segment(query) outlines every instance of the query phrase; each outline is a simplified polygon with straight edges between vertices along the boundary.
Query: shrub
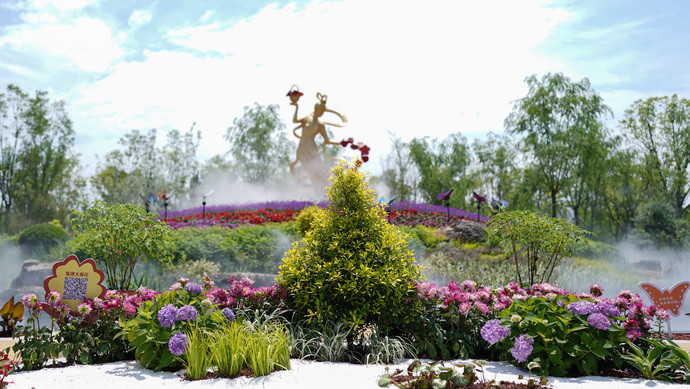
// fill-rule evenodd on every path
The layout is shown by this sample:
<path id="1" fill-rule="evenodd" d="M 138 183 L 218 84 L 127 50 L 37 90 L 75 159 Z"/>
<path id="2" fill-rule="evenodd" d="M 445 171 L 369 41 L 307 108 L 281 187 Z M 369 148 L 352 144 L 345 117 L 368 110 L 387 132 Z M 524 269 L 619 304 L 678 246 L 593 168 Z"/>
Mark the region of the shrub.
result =
<path id="1" fill-rule="evenodd" d="M 192 261 L 198 261 L 204 259 L 219 264 L 222 271 L 277 272 L 285 252 L 289 250 L 295 236 L 294 223 L 285 223 L 285 225 L 278 225 L 262 226 L 248 225 L 233 229 L 218 227 L 200 228 L 183 228 L 173 231 L 172 235 L 175 246 L 173 256 L 175 264 L 182 264 Z"/>
<path id="2" fill-rule="evenodd" d="M 311 206 L 305 208 L 300 212 L 295 221 L 297 229 L 301 236 L 306 236 L 309 231 L 314 227 L 315 221 L 319 219 L 324 217 L 326 213 L 324 209 L 318 206 Z"/>
<path id="3" fill-rule="evenodd" d="M 503 249 L 514 262 L 519 282 L 522 286 L 531 285 L 537 282 L 548 282 L 555 267 L 560 261 L 564 255 L 568 255 L 584 236 L 587 232 L 563 219 L 541 216 L 525 211 L 513 211 L 498 213 L 489 225 L 489 236 L 497 236 Z M 523 259 L 527 266 L 527 272 L 521 272 L 519 263 Z M 525 278 L 523 283 L 523 274 Z"/>
<path id="4" fill-rule="evenodd" d="M 52 248 L 65 243 L 71 237 L 56 219 L 54 222 L 37 224 L 27 228 L 20 233 L 18 237 L 18 243 L 24 255 L 29 256 L 47 252 Z"/>
<path id="5" fill-rule="evenodd" d="M 313 323 L 338 322 L 343 321 L 357 331 L 365 324 L 373 324 L 382 332 L 401 333 L 410 319 L 410 304 L 416 294 L 414 284 L 420 277 L 420 268 L 415 265 L 411 251 L 407 250 L 405 240 L 386 220 L 386 213 L 374 197 L 374 192 L 365 184 L 365 175 L 358 169 L 361 162 L 357 161 L 353 167 L 344 162 L 334 168 L 328 193 L 331 202 L 325 218 L 319 219 L 312 232 L 307 235 L 299 245 L 295 244 L 286 255 L 278 277 L 278 283 L 289 291 L 288 305 Z"/>
<path id="6" fill-rule="evenodd" d="M 86 211 L 73 211 L 74 228 L 77 234 L 78 246 L 85 251 L 87 257 L 93 258 L 101 264 L 109 287 L 113 289 L 125 290 L 131 288 L 131 280 L 136 262 L 141 261 L 152 260 L 164 265 L 169 265 L 171 258 L 170 253 L 173 247 L 170 228 L 153 214 L 146 213 L 144 209 L 132 203 L 108 205 L 102 201 L 98 201 Z"/>
<path id="7" fill-rule="evenodd" d="M 573 250 L 572 255 L 575 257 L 589 258 L 599 260 L 620 260 L 622 257 L 619 249 L 612 245 L 606 243 L 584 238 L 581 245 Z"/>

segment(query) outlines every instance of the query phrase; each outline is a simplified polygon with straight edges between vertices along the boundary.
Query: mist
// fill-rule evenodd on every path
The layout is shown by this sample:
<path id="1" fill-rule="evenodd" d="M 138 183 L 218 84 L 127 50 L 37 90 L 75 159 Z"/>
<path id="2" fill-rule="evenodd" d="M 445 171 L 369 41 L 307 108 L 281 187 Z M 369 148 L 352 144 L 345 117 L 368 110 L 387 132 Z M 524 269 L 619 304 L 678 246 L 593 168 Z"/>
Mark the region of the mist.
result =
<path id="1" fill-rule="evenodd" d="M 4 292 L 9 290 L 12 282 L 20 273 L 24 259 L 19 248 L 16 244 L 6 241 L 2 241 L 0 244 L 0 266 L 2 269 L 0 272 L 0 297 L 4 297 Z M 0 301 L 0 304 L 4 304 L 5 301 Z"/>

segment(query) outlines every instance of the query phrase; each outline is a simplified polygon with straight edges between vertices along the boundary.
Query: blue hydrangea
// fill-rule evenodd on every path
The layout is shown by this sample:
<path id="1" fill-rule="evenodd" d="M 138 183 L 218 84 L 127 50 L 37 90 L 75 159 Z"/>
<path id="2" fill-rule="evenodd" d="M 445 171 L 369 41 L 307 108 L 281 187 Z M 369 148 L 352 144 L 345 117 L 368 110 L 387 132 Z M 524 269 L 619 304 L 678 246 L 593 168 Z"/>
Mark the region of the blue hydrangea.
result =
<path id="1" fill-rule="evenodd" d="M 197 309 L 194 306 L 190 305 L 185 305 L 178 309 L 176 316 L 176 320 L 180 321 L 183 320 L 193 321 L 197 319 L 198 313 Z"/>
<path id="2" fill-rule="evenodd" d="M 172 354 L 179 356 L 185 353 L 188 346 L 188 339 L 186 335 L 180 332 L 171 337 L 169 341 L 169 349 Z"/>
<path id="3" fill-rule="evenodd" d="M 598 313 L 593 313 L 588 316 L 588 321 L 590 325 L 598 329 L 605 330 L 609 328 L 611 324 L 607 317 L 602 313 L 596 312 Z"/>
<path id="4" fill-rule="evenodd" d="M 222 311 L 223 314 L 228 321 L 234 321 L 236 317 L 235 316 L 234 312 L 229 308 L 225 307 Z"/>
<path id="5" fill-rule="evenodd" d="M 202 287 L 198 284 L 193 282 L 189 282 L 186 284 L 186 288 L 187 292 L 192 293 L 190 294 L 198 295 L 202 293 L 203 291 Z"/>
<path id="6" fill-rule="evenodd" d="M 523 334 L 522 334 L 515 339 L 513 348 L 510 351 L 512 355 L 516 360 L 518 362 L 525 362 L 533 350 L 533 345 L 534 341 L 532 338 L 528 338 Z"/>
<path id="7" fill-rule="evenodd" d="M 494 319 L 488 321 L 482 328 L 480 332 L 481 336 L 488 342 L 491 344 L 494 344 L 502 340 L 510 334 L 510 328 L 504 327 L 500 325 L 500 320 Z"/>
<path id="8" fill-rule="evenodd" d="M 171 328 L 177 319 L 176 318 L 178 310 L 175 306 L 171 304 L 167 304 L 159 310 L 158 315 L 158 319 L 162 327 Z"/>

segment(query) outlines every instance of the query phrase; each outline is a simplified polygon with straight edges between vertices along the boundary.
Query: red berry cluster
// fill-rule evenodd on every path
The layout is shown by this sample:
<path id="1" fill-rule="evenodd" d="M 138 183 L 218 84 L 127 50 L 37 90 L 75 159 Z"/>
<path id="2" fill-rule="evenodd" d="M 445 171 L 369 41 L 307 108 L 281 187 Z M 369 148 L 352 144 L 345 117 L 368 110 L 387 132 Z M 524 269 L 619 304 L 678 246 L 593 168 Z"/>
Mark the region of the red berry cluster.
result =
<path id="1" fill-rule="evenodd" d="M 367 162 L 369 159 L 369 155 L 370 149 L 368 146 L 361 142 L 359 142 L 355 144 L 353 138 L 349 138 L 347 139 L 343 139 L 340 143 L 343 147 L 347 147 L 348 144 L 350 144 L 350 148 L 354 150 L 358 150 L 359 149 L 361 153 L 361 157 L 363 162 Z"/>

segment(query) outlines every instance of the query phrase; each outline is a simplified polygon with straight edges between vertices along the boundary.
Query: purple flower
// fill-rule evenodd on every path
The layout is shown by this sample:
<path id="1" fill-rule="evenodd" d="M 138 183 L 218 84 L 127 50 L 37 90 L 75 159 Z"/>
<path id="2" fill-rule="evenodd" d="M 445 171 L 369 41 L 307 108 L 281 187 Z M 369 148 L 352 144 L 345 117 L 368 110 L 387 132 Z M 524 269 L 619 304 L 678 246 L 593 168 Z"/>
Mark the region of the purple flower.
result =
<path id="1" fill-rule="evenodd" d="M 185 353 L 188 346 L 188 339 L 186 335 L 180 332 L 171 337 L 169 341 L 169 349 L 172 354 L 179 356 Z"/>
<path id="2" fill-rule="evenodd" d="M 175 317 L 177 321 L 185 320 L 192 321 L 196 320 L 198 313 L 197 309 L 194 306 L 190 305 L 185 305 L 180 308 L 177 312 Z"/>
<path id="3" fill-rule="evenodd" d="M 234 321 L 236 317 L 235 316 L 234 312 L 229 308 L 225 307 L 222 311 L 223 314 L 228 321 Z"/>
<path id="4" fill-rule="evenodd" d="M 202 293 L 203 289 L 202 288 L 199 284 L 192 282 L 188 282 L 186 285 L 186 291 L 194 295 L 198 295 Z"/>
<path id="5" fill-rule="evenodd" d="M 162 327 L 171 328 L 177 319 L 176 318 L 178 310 L 175 306 L 171 304 L 167 304 L 159 310 L 158 315 L 158 319 Z"/>
<path id="6" fill-rule="evenodd" d="M 621 315 L 619 310 L 613 305 L 609 303 L 601 303 L 597 304 L 597 311 L 607 316 L 619 316 Z"/>
<path id="7" fill-rule="evenodd" d="M 510 351 L 513 357 L 519 362 L 525 362 L 528 356 L 532 353 L 533 349 L 533 345 L 534 341 L 533 338 L 528 338 L 523 334 L 522 334 L 515 339 L 513 348 Z"/>
<path id="8" fill-rule="evenodd" d="M 578 301 L 567 305 L 567 309 L 576 314 L 588 315 L 593 313 L 597 311 L 596 305 L 592 302 L 582 300 L 584 301 Z"/>
<path id="9" fill-rule="evenodd" d="M 593 313 L 588 316 L 588 321 L 590 325 L 598 329 L 605 330 L 609 328 L 611 324 L 607 317 L 602 313 L 596 312 L 598 313 Z"/>
<path id="10" fill-rule="evenodd" d="M 500 320 L 496 319 L 488 321 L 482 328 L 480 332 L 482 338 L 491 344 L 494 344 L 502 340 L 510 334 L 510 328 L 504 327 L 500 325 Z"/>

